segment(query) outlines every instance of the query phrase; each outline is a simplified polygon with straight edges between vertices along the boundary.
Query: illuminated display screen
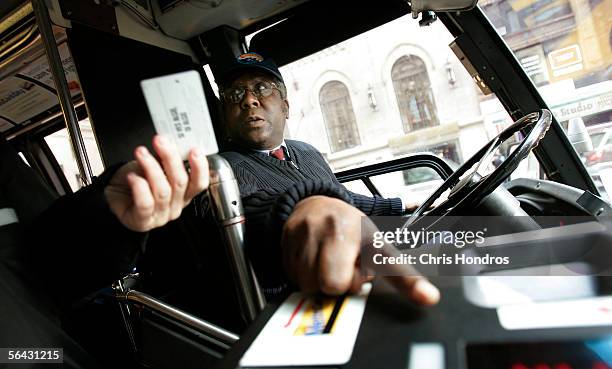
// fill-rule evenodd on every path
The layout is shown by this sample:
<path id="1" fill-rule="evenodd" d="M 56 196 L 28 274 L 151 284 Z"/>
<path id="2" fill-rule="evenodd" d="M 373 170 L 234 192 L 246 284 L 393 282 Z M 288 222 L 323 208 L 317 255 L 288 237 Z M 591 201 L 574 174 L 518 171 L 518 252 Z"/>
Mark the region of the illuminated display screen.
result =
<path id="1" fill-rule="evenodd" d="M 470 344 L 466 346 L 468 369 L 612 369 L 612 336 L 592 340 L 578 341 L 521 343 L 486 344 Z"/>

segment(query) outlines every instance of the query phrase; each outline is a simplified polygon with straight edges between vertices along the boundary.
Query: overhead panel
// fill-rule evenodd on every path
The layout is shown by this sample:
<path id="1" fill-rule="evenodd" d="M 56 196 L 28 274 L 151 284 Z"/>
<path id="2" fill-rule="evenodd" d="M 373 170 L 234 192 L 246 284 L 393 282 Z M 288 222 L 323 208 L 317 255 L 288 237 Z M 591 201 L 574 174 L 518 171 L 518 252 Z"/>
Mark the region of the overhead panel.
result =
<path id="1" fill-rule="evenodd" d="M 55 87 L 46 57 L 43 54 L 14 73 L 0 80 L 0 132 L 6 131 L 17 126 L 27 125 L 35 117 L 57 108 L 58 102 Z M 73 61 L 66 43 L 61 43 L 58 48 L 70 90 L 71 96 L 75 97 L 81 92 Z"/>
<path id="2" fill-rule="evenodd" d="M 157 17 L 157 21 L 166 34 L 185 40 L 203 33 L 218 26 L 225 25 L 240 30 L 261 20 L 283 12 L 305 2 L 305 0 L 262 0 L 247 2 L 239 0 L 199 0 L 181 1 L 159 0 L 158 4 L 160 13 Z"/>
<path id="3" fill-rule="evenodd" d="M 60 5 L 63 17 L 71 21 L 76 22 L 107 32 L 114 33 L 118 33 L 117 21 L 115 13 L 115 8 L 112 2 L 102 1 L 65 0 L 60 1 Z"/>

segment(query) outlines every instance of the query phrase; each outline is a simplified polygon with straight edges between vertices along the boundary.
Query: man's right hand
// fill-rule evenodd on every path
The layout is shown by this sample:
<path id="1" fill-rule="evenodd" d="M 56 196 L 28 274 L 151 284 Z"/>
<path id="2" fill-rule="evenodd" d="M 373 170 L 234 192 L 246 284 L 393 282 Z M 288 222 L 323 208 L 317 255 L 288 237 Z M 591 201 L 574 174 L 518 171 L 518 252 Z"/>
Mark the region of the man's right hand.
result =
<path id="1" fill-rule="evenodd" d="M 331 295 L 338 295 L 348 292 L 358 292 L 363 283 L 372 279 L 364 276 L 358 266 L 361 247 L 372 242 L 371 233 L 378 229 L 370 222 L 364 225 L 372 228 L 362 234 L 362 219 L 366 215 L 352 206 L 340 200 L 323 196 L 312 196 L 299 202 L 284 225 L 282 238 L 283 264 L 290 279 L 299 286 L 301 290 L 307 293 L 321 292 Z M 418 303 L 424 305 L 433 305 L 439 301 L 440 293 L 427 279 L 414 273 L 410 275 L 386 277 L 399 291 Z"/>

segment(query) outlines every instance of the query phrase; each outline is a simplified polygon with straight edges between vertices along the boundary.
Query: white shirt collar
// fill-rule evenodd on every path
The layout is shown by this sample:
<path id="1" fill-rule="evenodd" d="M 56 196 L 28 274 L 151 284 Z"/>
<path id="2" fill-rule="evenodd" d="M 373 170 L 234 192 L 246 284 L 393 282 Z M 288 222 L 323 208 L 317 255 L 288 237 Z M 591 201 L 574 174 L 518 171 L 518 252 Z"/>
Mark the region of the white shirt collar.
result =
<path id="1" fill-rule="evenodd" d="M 283 140 L 281 144 L 274 148 L 270 150 L 257 150 L 253 149 L 253 151 L 259 152 L 264 154 L 269 155 L 271 151 L 273 151 L 279 149 L 280 147 L 284 147 L 285 148 L 284 152 L 288 154 L 288 149 L 285 141 Z"/>

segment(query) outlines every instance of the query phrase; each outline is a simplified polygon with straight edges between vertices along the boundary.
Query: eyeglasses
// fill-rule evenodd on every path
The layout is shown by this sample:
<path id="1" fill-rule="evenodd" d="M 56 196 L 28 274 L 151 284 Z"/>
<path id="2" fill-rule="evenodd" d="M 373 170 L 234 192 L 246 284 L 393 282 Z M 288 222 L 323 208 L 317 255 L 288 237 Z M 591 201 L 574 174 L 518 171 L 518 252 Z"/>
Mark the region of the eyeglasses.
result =
<path id="1" fill-rule="evenodd" d="M 274 90 L 281 92 L 280 88 L 276 83 L 272 82 L 265 81 L 261 81 L 254 84 L 253 89 L 245 86 L 241 86 L 225 89 L 220 92 L 221 95 L 227 102 L 237 104 L 245 97 L 246 91 L 250 91 L 257 99 L 260 99 L 268 97 L 272 95 Z"/>

